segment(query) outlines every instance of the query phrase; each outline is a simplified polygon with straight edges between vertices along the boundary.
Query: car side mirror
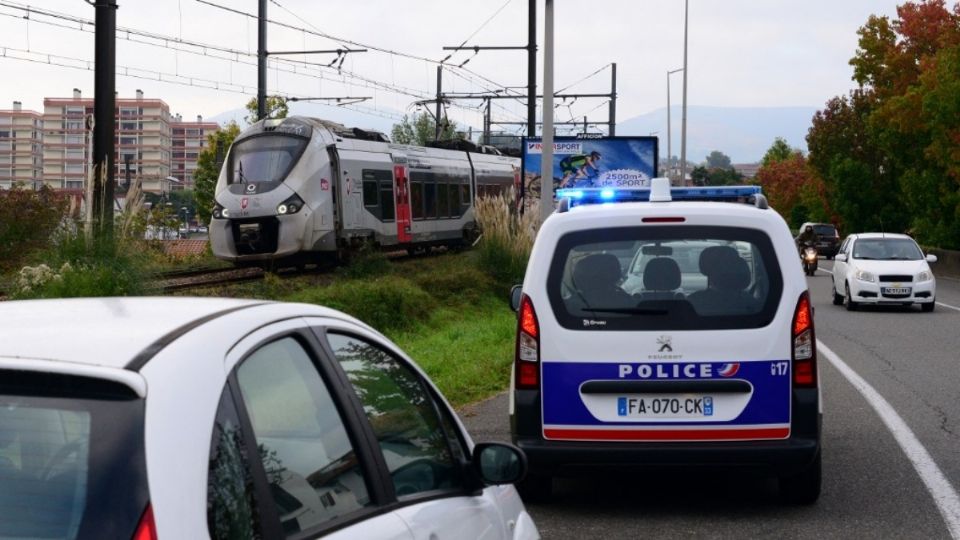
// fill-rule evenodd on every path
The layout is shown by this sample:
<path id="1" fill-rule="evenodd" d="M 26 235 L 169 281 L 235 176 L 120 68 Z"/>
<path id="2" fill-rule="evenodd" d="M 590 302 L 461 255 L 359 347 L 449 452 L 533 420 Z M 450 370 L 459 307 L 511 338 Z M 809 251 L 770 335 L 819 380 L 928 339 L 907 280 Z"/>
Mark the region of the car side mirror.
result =
<path id="1" fill-rule="evenodd" d="M 934 263 L 938 261 L 938 257 L 936 255 L 932 254 L 927 254 L 925 258 L 928 263 Z"/>
<path id="2" fill-rule="evenodd" d="M 847 261 L 847 255 L 842 253 L 836 255 L 835 258 L 836 261 L 843 262 Z"/>
<path id="3" fill-rule="evenodd" d="M 522 294 L 522 285 L 517 284 L 512 287 L 510 293 L 510 304 L 511 308 L 514 312 L 519 311 Z"/>
<path id="4" fill-rule="evenodd" d="M 506 443 L 493 442 L 489 443 L 479 443 L 474 447 L 472 463 L 478 476 L 485 485 L 494 485 L 513 484 L 523 479 L 527 472 L 527 460 L 525 454 L 517 447 Z"/>

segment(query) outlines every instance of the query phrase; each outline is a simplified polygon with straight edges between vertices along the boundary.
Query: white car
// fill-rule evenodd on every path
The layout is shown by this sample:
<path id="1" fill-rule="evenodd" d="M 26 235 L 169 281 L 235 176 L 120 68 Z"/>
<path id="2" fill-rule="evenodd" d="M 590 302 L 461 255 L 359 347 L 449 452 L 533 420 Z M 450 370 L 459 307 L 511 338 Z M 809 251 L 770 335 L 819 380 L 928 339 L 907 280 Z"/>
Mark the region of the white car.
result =
<path id="1" fill-rule="evenodd" d="M 652 189 L 559 189 L 560 208 L 544 222 L 535 242 L 522 286 L 514 287 L 511 301 L 518 313 L 516 356 L 511 380 L 510 411 L 513 442 L 527 453 L 529 473 L 519 486 L 523 495 L 548 499 L 554 477 L 592 474 L 591 470 L 703 466 L 760 470 L 778 478 L 781 495 L 790 502 L 811 503 L 819 497 L 821 482 L 821 413 L 812 307 L 793 238 L 785 221 L 767 205 L 758 186 L 670 189 L 667 179 L 654 179 Z"/>
<path id="2" fill-rule="evenodd" d="M 539 538 L 538 532 L 511 482 L 521 478 L 526 468 L 523 453 L 508 444 L 473 444 L 456 415 L 431 382 L 401 350 L 369 326 L 339 312 L 311 305 L 213 299 L 147 298 L 0 302 L 0 537 L 89 539 L 306 538 L 366 539 Z"/>
<path id="3" fill-rule="evenodd" d="M 907 235 L 883 233 L 863 233 L 848 236 L 841 246 L 834 263 L 832 296 L 834 305 L 844 305 L 849 310 L 856 310 L 861 304 L 882 305 L 906 305 L 919 304 L 924 312 L 934 311 L 936 298 L 936 281 L 928 263 L 937 262 L 937 257 L 931 253 L 925 256 L 914 240 Z"/>

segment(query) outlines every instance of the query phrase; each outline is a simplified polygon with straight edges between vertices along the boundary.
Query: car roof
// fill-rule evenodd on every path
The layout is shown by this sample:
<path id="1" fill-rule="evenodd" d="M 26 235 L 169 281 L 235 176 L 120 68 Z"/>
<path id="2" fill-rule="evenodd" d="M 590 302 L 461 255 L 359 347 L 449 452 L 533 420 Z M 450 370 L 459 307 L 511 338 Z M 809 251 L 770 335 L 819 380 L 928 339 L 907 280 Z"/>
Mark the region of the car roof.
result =
<path id="1" fill-rule="evenodd" d="M 851 236 L 859 239 L 870 238 L 882 238 L 905 239 L 911 239 L 911 237 L 907 235 L 903 234 L 889 233 L 875 233 L 859 233 Z"/>
<path id="2" fill-rule="evenodd" d="M 40 300 L 0 302 L 0 357 L 54 360 L 104 367 L 123 368 L 135 357 L 170 334 L 180 330 L 184 330 L 224 313 L 257 305 L 264 302 L 249 300 L 173 297 L 152 297 L 148 298 L 103 298 Z"/>

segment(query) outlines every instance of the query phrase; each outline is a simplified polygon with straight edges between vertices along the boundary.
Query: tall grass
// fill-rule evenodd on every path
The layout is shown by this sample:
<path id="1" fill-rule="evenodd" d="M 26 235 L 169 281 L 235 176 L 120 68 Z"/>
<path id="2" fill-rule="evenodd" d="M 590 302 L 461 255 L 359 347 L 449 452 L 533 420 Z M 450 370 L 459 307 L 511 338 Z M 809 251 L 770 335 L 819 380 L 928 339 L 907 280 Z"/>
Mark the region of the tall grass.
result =
<path id="1" fill-rule="evenodd" d="M 500 285 L 505 286 L 522 281 L 539 223 L 539 206 L 535 203 L 526 208 L 524 213 L 519 213 L 513 203 L 515 197 L 512 189 L 504 195 L 479 198 L 476 203 L 476 217 L 482 233 L 479 246 L 480 264 Z"/>

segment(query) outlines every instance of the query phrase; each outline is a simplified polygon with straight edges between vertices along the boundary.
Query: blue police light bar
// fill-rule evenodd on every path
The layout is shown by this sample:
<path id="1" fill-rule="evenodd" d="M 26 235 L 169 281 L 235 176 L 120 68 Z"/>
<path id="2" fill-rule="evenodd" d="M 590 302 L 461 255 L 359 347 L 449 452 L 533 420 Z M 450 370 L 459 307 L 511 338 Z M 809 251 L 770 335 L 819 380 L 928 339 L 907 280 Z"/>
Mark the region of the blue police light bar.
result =
<path id="1" fill-rule="evenodd" d="M 574 205 L 604 202 L 635 202 L 650 201 L 651 188 L 576 188 L 574 189 L 559 189 L 556 193 L 557 199 L 569 198 Z M 743 186 L 703 187 L 670 187 L 671 200 L 718 201 L 737 201 L 753 196 L 762 194 L 762 188 L 758 186 Z"/>

